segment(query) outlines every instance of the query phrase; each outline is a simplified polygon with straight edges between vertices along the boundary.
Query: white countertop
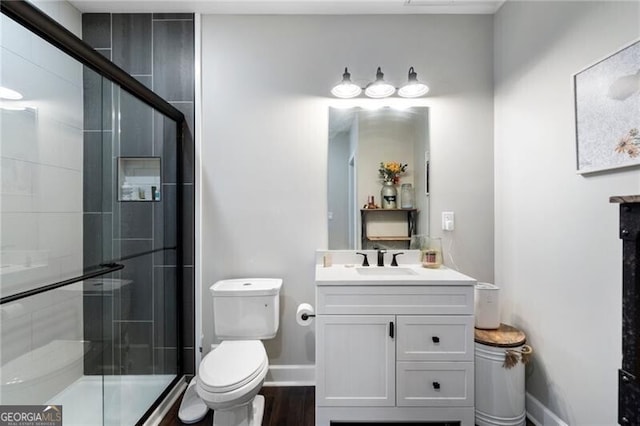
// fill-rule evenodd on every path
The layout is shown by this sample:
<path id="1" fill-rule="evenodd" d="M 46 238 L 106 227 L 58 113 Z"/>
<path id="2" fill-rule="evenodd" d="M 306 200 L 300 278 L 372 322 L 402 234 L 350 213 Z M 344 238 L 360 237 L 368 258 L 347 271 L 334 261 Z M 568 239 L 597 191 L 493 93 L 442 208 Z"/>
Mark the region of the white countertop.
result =
<path id="1" fill-rule="evenodd" d="M 426 268 L 419 264 L 405 264 L 398 267 L 385 266 L 381 267 L 373 266 L 363 267 L 358 264 L 336 264 L 326 267 L 317 263 L 315 274 L 316 285 L 320 286 L 333 285 L 448 285 L 475 285 L 476 280 L 461 273 L 443 266 L 437 269 Z M 408 270 L 408 274 L 392 275 L 375 274 L 377 269 L 389 269 Z M 360 271 L 365 269 L 370 271 Z"/>

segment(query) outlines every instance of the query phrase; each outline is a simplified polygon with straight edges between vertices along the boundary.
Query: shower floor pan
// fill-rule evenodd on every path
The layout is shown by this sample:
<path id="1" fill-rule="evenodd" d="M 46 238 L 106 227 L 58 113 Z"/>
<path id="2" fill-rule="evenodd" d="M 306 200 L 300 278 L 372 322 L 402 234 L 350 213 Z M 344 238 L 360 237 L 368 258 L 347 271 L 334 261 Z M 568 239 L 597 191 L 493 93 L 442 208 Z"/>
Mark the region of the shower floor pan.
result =
<path id="1" fill-rule="evenodd" d="M 125 376 L 83 376 L 74 382 L 47 402 L 49 405 L 63 405 L 63 425 L 68 426 L 121 425 L 134 425 L 164 390 L 169 386 L 175 375 L 127 375 Z"/>

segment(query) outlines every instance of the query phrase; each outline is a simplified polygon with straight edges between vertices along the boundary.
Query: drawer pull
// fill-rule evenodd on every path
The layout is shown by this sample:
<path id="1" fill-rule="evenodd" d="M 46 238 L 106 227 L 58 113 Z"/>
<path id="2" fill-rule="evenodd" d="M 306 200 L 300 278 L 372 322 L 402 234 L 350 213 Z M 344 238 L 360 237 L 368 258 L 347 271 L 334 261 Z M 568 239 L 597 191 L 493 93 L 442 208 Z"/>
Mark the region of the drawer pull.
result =
<path id="1" fill-rule="evenodd" d="M 440 388 L 440 383 L 438 382 L 433 382 L 432 384 L 434 389 L 437 390 L 441 389 Z"/>
<path id="2" fill-rule="evenodd" d="M 392 321 L 390 322 L 389 323 L 389 334 L 390 338 L 394 339 L 394 322 Z"/>
<path id="3" fill-rule="evenodd" d="M 437 336 L 432 336 L 432 339 L 433 343 L 440 343 L 440 338 Z"/>

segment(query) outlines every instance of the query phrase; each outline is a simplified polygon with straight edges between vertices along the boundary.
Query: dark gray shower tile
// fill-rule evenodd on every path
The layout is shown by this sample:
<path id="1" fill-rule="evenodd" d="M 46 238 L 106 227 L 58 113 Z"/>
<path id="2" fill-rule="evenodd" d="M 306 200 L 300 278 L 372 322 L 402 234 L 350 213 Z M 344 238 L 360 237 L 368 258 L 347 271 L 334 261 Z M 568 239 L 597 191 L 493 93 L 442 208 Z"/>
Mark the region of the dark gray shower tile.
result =
<path id="1" fill-rule="evenodd" d="M 152 26 L 151 21 L 151 14 L 113 14 L 112 17 L 112 52 L 113 62 L 131 74 L 152 74 L 151 48 L 152 44 L 151 30 Z"/>
<path id="2" fill-rule="evenodd" d="M 175 121 L 154 110 L 153 120 L 154 118 L 154 155 L 158 155 L 162 158 L 161 162 L 162 170 L 162 183 L 177 183 L 176 169 L 177 147 L 177 125 Z"/>
<path id="3" fill-rule="evenodd" d="M 194 348 L 189 347 L 185 347 L 182 351 L 181 363 L 182 365 L 182 374 L 188 374 L 195 375 L 195 353 Z"/>
<path id="4" fill-rule="evenodd" d="M 132 75 L 133 77 L 144 85 L 151 90 L 153 90 L 152 83 L 153 80 L 151 75 Z"/>
<path id="5" fill-rule="evenodd" d="M 168 101 L 194 101 L 194 21 L 155 21 L 153 27 L 153 58 L 154 80 L 154 91 Z"/>
<path id="6" fill-rule="evenodd" d="M 120 139 L 119 150 L 120 156 L 152 156 L 152 115 L 153 109 L 128 93 L 120 89 Z"/>
<path id="7" fill-rule="evenodd" d="M 156 20 L 173 20 L 177 19 L 184 20 L 193 20 L 193 14 L 187 13 L 154 13 L 153 15 L 153 19 Z"/>
<path id="8" fill-rule="evenodd" d="M 120 370 L 122 374 L 153 374 L 153 368 L 152 322 L 119 322 L 119 336 L 117 349 L 120 366 Z"/>
<path id="9" fill-rule="evenodd" d="M 84 130 L 102 131 L 102 112 L 103 108 L 102 95 L 102 77 L 94 71 L 85 66 L 83 69 L 83 94 L 84 116 Z"/>
<path id="10" fill-rule="evenodd" d="M 113 212 L 114 186 L 114 182 L 113 177 L 114 173 L 113 160 L 113 135 L 111 131 L 104 131 L 102 134 L 102 181 L 101 185 L 102 189 L 102 212 Z M 97 181 L 95 184 L 99 184 Z"/>
<path id="11" fill-rule="evenodd" d="M 151 254 L 142 254 L 151 250 L 151 240 L 118 240 L 122 258 L 131 256 L 131 258 L 118 262 L 126 266 L 121 271 L 122 287 L 114 292 L 115 318 L 123 320 L 152 320 L 153 290 L 153 267 Z"/>
<path id="12" fill-rule="evenodd" d="M 93 48 L 111 48 L 111 15 L 107 13 L 86 13 L 82 15 L 82 39 Z"/>
<path id="13" fill-rule="evenodd" d="M 172 247 L 176 246 L 177 213 L 176 185 L 163 185 L 161 193 L 161 201 L 157 203 L 153 203 L 154 207 L 153 216 L 154 229 L 153 242 L 154 249 L 158 249 Z M 176 249 L 160 251 L 154 254 L 154 265 L 176 265 Z"/>
<path id="14" fill-rule="evenodd" d="M 106 78 L 102 78 L 102 96 L 101 100 L 102 116 L 102 131 L 112 131 L 112 124 L 113 116 L 112 112 L 113 106 L 113 94 L 115 90 L 118 86 Z"/>
<path id="15" fill-rule="evenodd" d="M 153 297 L 154 307 L 154 347 L 176 348 L 177 344 L 177 312 L 178 308 L 177 303 L 177 267 L 154 267 L 154 293 Z"/>
<path id="16" fill-rule="evenodd" d="M 177 359 L 177 348 L 155 348 L 154 351 L 154 374 L 177 374 L 178 370 Z"/>
<path id="17" fill-rule="evenodd" d="M 103 134 L 98 130 L 93 132 L 83 132 L 83 210 L 86 212 L 102 212 L 103 194 L 102 195 L 103 185 Z"/>
<path id="18" fill-rule="evenodd" d="M 110 60 L 111 60 L 111 49 L 95 49 L 96 51 L 106 58 Z"/>
<path id="19" fill-rule="evenodd" d="M 153 210 L 152 206 L 156 203 L 148 202 L 127 202 L 125 201 L 120 203 L 120 239 L 149 239 L 153 238 Z"/>
<path id="20" fill-rule="evenodd" d="M 111 160 L 112 156 L 111 149 L 111 132 L 92 131 L 83 133 L 84 142 L 83 147 L 83 208 L 85 212 L 100 212 L 111 211 L 112 184 L 112 177 Z"/>
<path id="21" fill-rule="evenodd" d="M 89 351 L 84 358 L 84 375 L 99 375 L 111 371 L 113 363 L 113 356 L 112 352 L 113 342 L 112 292 L 105 283 L 112 278 L 97 278 L 83 281 L 83 317 L 84 339 L 89 345 Z"/>
<path id="22" fill-rule="evenodd" d="M 182 318 L 181 331 L 183 340 L 182 345 L 186 347 L 194 347 L 195 345 L 194 337 L 195 321 L 195 309 L 196 303 L 195 299 L 194 278 L 194 271 L 193 267 L 183 267 L 182 280 L 178 285 L 182 292 Z"/>
<path id="23" fill-rule="evenodd" d="M 182 185 L 182 206 L 183 210 L 182 219 L 182 239 L 183 261 L 184 265 L 194 265 L 194 247 L 195 225 L 195 193 L 193 185 Z"/>
<path id="24" fill-rule="evenodd" d="M 103 215 L 100 213 L 83 214 L 83 266 L 85 270 L 96 267 L 103 262 Z"/>

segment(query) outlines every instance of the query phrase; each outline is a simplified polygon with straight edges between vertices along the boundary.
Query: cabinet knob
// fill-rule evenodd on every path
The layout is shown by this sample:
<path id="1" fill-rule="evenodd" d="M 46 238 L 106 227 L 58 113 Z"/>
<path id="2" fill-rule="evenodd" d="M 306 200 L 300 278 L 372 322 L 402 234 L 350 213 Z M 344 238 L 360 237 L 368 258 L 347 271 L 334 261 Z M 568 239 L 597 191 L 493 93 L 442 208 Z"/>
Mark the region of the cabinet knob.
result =
<path id="1" fill-rule="evenodd" d="M 440 343 L 440 338 L 437 336 L 432 336 L 432 342 L 435 343 Z"/>
<path id="2" fill-rule="evenodd" d="M 621 231 L 621 235 L 624 237 L 628 236 L 630 235 L 630 231 L 627 229 L 622 229 Z"/>
<path id="3" fill-rule="evenodd" d="M 433 382 L 432 384 L 434 389 L 437 390 L 441 389 L 440 388 L 440 383 L 438 382 Z"/>
<path id="4" fill-rule="evenodd" d="M 628 418 L 627 417 L 623 417 L 620 419 L 622 424 L 628 424 L 630 423 Z"/>

